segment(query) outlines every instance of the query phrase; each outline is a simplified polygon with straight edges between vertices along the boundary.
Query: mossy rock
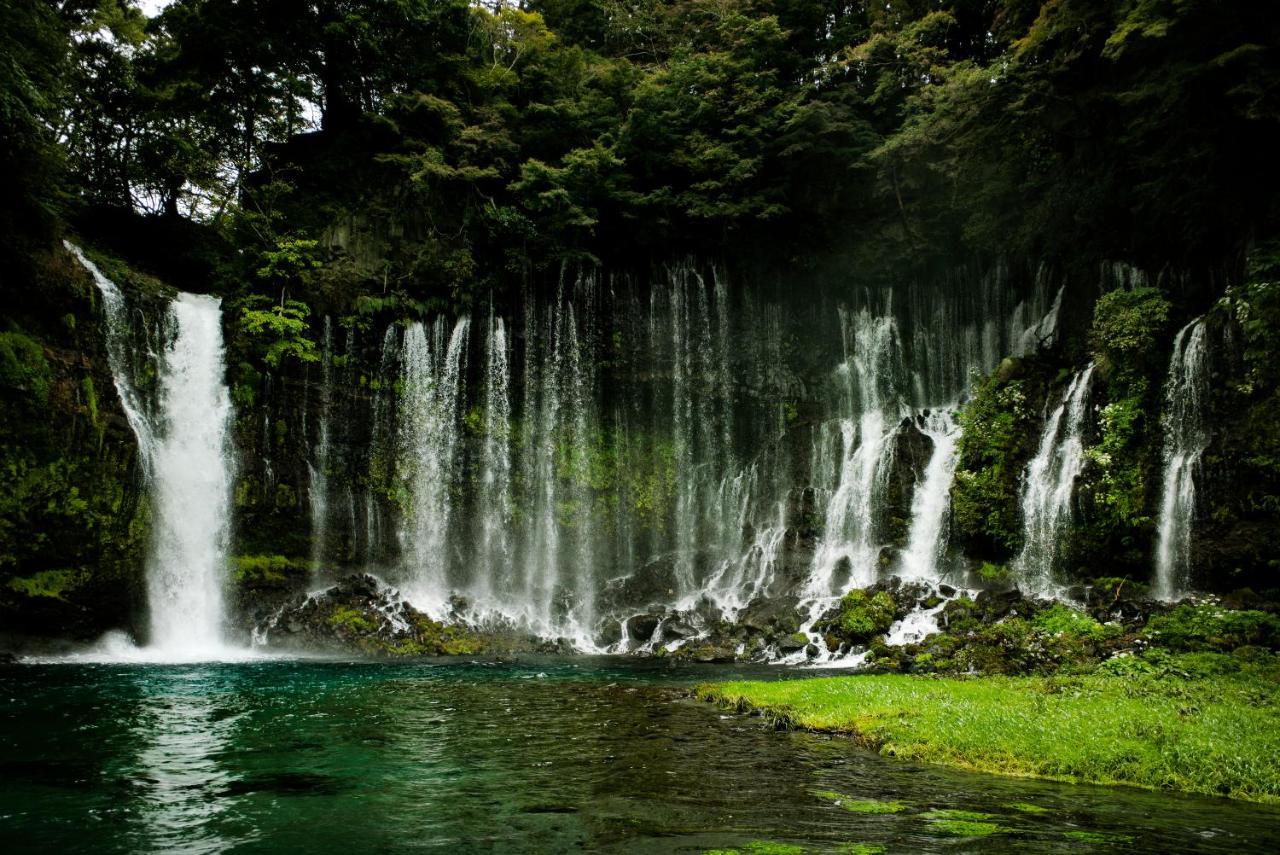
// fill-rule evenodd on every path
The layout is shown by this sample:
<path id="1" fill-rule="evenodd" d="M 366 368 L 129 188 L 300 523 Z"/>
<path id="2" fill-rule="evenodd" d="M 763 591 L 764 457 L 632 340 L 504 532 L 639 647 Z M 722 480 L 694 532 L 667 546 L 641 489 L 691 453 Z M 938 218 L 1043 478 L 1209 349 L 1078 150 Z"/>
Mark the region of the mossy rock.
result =
<path id="1" fill-rule="evenodd" d="M 897 605 L 892 596 L 886 591 L 869 592 L 861 589 L 854 589 L 842 598 L 833 616 L 826 618 L 821 627 L 824 632 L 852 644 L 862 644 L 887 632 L 895 620 Z"/>

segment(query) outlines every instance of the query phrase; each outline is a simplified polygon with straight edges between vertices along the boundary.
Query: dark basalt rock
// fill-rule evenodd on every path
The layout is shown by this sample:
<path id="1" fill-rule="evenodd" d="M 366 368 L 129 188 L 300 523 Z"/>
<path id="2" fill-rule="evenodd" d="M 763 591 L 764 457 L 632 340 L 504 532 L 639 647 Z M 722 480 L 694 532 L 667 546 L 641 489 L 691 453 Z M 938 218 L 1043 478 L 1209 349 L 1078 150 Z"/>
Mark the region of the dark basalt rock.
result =
<path id="1" fill-rule="evenodd" d="M 646 613 L 634 615 L 626 621 L 626 631 L 631 641 L 637 644 L 643 644 L 650 640 L 662 619 L 663 615 L 658 613 Z"/>
<path id="2" fill-rule="evenodd" d="M 604 585 L 600 595 L 600 604 L 605 611 L 639 610 L 654 604 L 668 602 L 677 587 L 676 560 L 674 555 L 667 555 L 650 562 L 629 575 L 611 580 Z"/>
<path id="3" fill-rule="evenodd" d="M 679 619 L 670 619 L 663 622 L 661 628 L 661 638 L 663 642 L 667 642 L 699 636 L 699 630 L 691 624 Z"/>
<path id="4" fill-rule="evenodd" d="M 906 418 L 889 438 L 889 468 L 885 477 L 882 501 L 878 504 L 876 525 L 884 539 L 896 544 L 905 543 L 911 517 L 911 505 L 916 484 L 922 477 L 933 450 L 933 441 L 921 431 L 914 420 Z"/>
<path id="5" fill-rule="evenodd" d="M 810 646 L 810 639 L 803 633 L 797 632 L 779 639 L 776 643 L 777 648 L 780 653 L 786 654 Z"/>
<path id="6" fill-rule="evenodd" d="M 747 606 L 739 616 L 737 624 L 751 633 L 771 637 L 791 634 L 799 630 L 802 620 L 798 608 L 799 600 L 795 596 L 777 599 L 758 599 Z"/>
<path id="7" fill-rule="evenodd" d="M 260 626 L 270 646 L 298 649 L 397 656 L 434 655 L 467 655 L 493 650 L 538 649 L 543 643 L 535 639 L 516 636 L 481 635 L 469 627 L 437 622 L 399 598 L 398 592 L 367 573 L 348 577 L 315 596 L 296 595 Z"/>
<path id="8" fill-rule="evenodd" d="M 735 661 L 738 657 L 734 648 L 726 645 L 705 641 L 696 641 L 682 646 L 671 654 L 673 660 L 706 663 L 727 663 Z"/>

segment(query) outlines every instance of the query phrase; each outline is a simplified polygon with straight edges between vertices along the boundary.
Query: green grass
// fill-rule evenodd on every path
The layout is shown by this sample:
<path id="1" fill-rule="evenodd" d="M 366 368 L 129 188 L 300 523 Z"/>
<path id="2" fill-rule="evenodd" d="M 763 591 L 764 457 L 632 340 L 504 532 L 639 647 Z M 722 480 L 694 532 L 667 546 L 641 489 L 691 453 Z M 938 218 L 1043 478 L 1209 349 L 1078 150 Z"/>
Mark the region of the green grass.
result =
<path id="1" fill-rule="evenodd" d="M 756 708 L 790 725 L 808 729 L 848 733 L 880 754 L 996 774 L 1188 791 L 1265 802 L 1280 802 L 1280 662 L 1274 654 L 1254 659 L 1202 653 L 1197 657 L 1164 657 L 1165 666 L 1153 673 L 1112 674 L 1105 671 L 1079 676 L 946 679 L 899 675 L 869 675 L 766 682 L 734 682 L 698 687 L 698 697 L 741 709 Z M 973 818 L 947 817 L 939 821 L 969 821 Z"/>

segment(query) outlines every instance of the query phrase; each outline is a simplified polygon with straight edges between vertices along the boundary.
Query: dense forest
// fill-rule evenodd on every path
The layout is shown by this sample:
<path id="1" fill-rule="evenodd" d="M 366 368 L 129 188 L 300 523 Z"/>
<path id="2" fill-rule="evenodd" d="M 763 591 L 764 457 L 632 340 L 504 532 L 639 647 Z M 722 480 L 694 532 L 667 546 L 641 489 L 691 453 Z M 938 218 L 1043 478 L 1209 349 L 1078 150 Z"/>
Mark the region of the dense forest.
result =
<path id="1" fill-rule="evenodd" d="M 986 584 L 1016 580 L 1032 548 L 1054 548 L 1042 571 L 1064 585 L 1103 577 L 1153 584 L 1171 357 L 1179 330 L 1200 315 L 1214 359 L 1195 523 L 1183 588 L 1273 587 L 1270 541 L 1280 521 L 1276 266 L 1280 21 L 1263 4 L 1206 0 L 889 2 L 540 0 L 536 2 L 176 0 L 147 14 L 131 0 L 17 0 L 3 14 L 2 375 L 6 412 L 0 453 L 10 486 L 0 508 L 0 562 L 5 607 L 18 630 L 87 636 L 120 624 L 142 630 L 142 564 L 152 538 L 145 469 L 112 391 L 108 334 L 92 283 L 61 242 L 68 238 L 129 294 L 137 337 L 151 335 L 175 289 L 221 297 L 236 451 L 232 561 L 243 608 L 260 621 L 263 591 L 325 568 L 403 565 L 426 538 L 451 554 L 460 539 L 484 538 L 489 562 L 565 564 L 570 540 L 583 582 L 543 584 L 544 615 L 573 612 L 586 621 L 649 588 L 709 585 L 704 540 L 725 551 L 761 548 L 768 503 L 753 497 L 748 523 L 694 517 L 748 472 L 780 496 L 779 563 L 836 593 L 865 574 L 834 536 L 876 546 L 881 569 L 909 556 L 928 462 L 956 440 L 942 540 L 950 567 Z M 1059 397 L 1068 411 L 1073 386 L 1088 396 L 1080 471 L 1068 479 L 1070 536 L 1033 531 L 1027 474 Z M 981 340 L 982 358 L 939 356 L 948 380 L 922 378 L 921 318 L 959 306 L 936 338 L 962 337 L 1015 302 L 1057 323 L 1034 350 L 1014 343 L 1022 328 Z M 868 411 L 918 424 L 886 432 L 865 534 L 848 507 L 831 510 L 861 458 L 849 447 L 826 472 L 819 451 L 838 444 L 832 406 L 865 435 Z M 831 370 L 862 371 L 875 324 L 857 326 L 874 293 L 894 293 L 889 389 L 832 390 Z M 432 371 L 459 374 L 448 427 L 407 428 L 416 324 Z M 553 540 L 489 541 L 544 517 Z M 459 529 L 489 499 L 505 508 L 480 534 Z M 404 469 L 407 453 L 448 460 L 431 477 Z M 925 424 L 943 402 L 963 434 Z M 135 352 L 134 380 L 145 390 L 157 371 Z M 662 578 L 601 588 L 643 566 Z M 444 522 L 424 521 L 426 491 Z M 344 490 L 350 519 L 331 521 Z"/>

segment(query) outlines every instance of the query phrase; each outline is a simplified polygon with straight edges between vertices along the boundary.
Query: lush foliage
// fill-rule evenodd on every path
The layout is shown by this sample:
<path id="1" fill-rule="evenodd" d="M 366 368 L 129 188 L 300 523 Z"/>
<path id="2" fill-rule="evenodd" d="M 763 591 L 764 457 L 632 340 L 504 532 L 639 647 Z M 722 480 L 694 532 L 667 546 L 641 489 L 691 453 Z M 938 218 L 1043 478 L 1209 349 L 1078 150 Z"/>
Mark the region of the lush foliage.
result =
<path id="1" fill-rule="evenodd" d="M 785 0 L 618 4 L 595 0 L 537 0 L 521 7 L 472 5 L 460 0 L 405 0 L 396 3 L 176 0 L 148 20 L 133 0 L 85 0 L 55 6 L 22 0 L 4 13 L 3 147 L 10 240 L 57 212 L 105 206 L 201 222 L 232 238 L 239 251 L 216 262 L 226 284 L 250 282 L 285 242 L 312 243 L 325 267 L 295 298 L 352 301 L 365 294 L 468 304 L 536 268 L 555 269 L 566 260 L 641 254 L 655 247 L 750 249 L 763 237 L 778 252 L 805 261 L 817 244 L 886 266 L 960 251 L 1072 260 L 1128 257 L 1155 264 L 1217 263 L 1270 221 L 1276 122 L 1275 19 L 1255 3 L 1030 3 L 1018 0 L 877 5 Z"/>
<path id="2" fill-rule="evenodd" d="M 1020 476 L 1025 462 L 1034 451 L 1034 437 L 1038 424 L 1037 413 L 1027 391 L 1033 387 L 1030 379 L 1008 377 L 1009 372 L 1003 368 L 980 384 L 960 417 L 963 431 L 958 448 L 959 457 L 952 492 L 952 527 L 958 540 L 978 555 L 1002 560 L 1012 555 L 1021 544 L 1022 531 L 1018 504 Z"/>

